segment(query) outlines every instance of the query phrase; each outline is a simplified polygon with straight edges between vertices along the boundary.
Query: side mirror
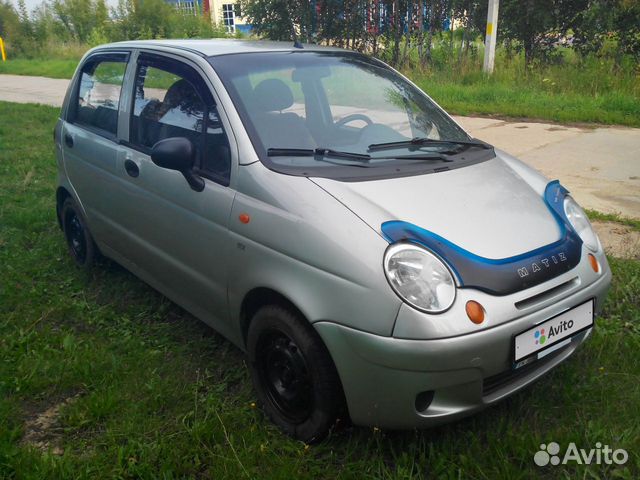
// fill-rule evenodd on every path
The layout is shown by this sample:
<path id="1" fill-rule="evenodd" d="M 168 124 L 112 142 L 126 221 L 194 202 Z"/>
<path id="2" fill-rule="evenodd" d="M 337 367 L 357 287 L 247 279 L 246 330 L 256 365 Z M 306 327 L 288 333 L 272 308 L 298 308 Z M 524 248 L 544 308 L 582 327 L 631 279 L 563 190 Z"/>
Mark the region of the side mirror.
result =
<path id="1" fill-rule="evenodd" d="M 167 169 L 179 171 L 185 178 L 191 188 L 198 192 L 203 190 L 205 184 L 203 179 L 194 173 L 193 169 L 195 156 L 195 148 L 193 144 L 189 139 L 182 137 L 172 137 L 161 140 L 154 145 L 151 154 L 151 160 L 158 166 Z"/>

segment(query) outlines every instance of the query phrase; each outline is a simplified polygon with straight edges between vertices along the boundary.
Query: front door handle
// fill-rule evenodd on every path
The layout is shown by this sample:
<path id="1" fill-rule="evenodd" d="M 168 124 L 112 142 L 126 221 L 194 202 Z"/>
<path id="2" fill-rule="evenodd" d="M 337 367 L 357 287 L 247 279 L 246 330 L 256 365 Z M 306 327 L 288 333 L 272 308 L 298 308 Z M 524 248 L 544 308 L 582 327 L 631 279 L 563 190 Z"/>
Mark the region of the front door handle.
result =
<path id="1" fill-rule="evenodd" d="M 125 160 L 124 165 L 126 171 L 129 176 L 134 177 L 134 178 L 139 176 L 139 168 L 137 164 L 133 161 L 129 159 Z"/>
<path id="2" fill-rule="evenodd" d="M 73 138 L 69 133 L 65 133 L 64 138 L 65 143 L 68 148 L 72 148 L 74 146 L 74 142 Z"/>

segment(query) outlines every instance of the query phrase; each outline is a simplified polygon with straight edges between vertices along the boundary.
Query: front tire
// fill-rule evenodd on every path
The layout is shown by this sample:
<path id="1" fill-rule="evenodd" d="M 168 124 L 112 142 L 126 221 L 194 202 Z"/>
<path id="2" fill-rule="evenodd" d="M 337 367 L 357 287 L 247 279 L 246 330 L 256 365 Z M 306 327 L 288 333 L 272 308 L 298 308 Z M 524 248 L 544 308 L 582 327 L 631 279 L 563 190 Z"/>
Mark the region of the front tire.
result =
<path id="1" fill-rule="evenodd" d="M 89 270 L 94 264 L 97 256 L 97 249 L 92 236 L 80 211 L 76 204 L 71 198 L 67 198 L 64 202 L 61 211 L 61 218 L 63 231 L 67 244 L 69 252 L 75 263 L 79 267 L 85 270 Z"/>
<path id="2" fill-rule="evenodd" d="M 344 405 L 344 398 L 339 378 L 330 355 L 319 336 L 310 324 L 298 314 L 279 306 L 267 306 L 259 310 L 253 318 L 248 332 L 247 345 L 251 367 L 252 380 L 260 403 L 268 417 L 287 434 L 306 443 L 320 442 L 329 433 Z"/>

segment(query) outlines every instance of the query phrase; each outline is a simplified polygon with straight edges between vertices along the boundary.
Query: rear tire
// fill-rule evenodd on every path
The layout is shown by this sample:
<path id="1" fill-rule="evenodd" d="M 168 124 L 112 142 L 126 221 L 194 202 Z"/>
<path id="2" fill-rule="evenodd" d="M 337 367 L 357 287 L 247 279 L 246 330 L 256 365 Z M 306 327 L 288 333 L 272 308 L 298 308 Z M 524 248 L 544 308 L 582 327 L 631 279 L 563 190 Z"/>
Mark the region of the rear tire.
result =
<path id="1" fill-rule="evenodd" d="M 71 197 L 64 200 L 61 211 L 61 219 L 63 231 L 70 254 L 77 266 L 88 271 L 94 264 L 98 255 L 97 248 L 80 210 Z"/>
<path id="2" fill-rule="evenodd" d="M 340 381 L 332 360 L 320 337 L 310 324 L 298 314 L 279 306 L 265 306 L 254 315 L 249 328 L 247 343 L 253 383 L 260 403 L 267 416 L 287 434 L 306 443 L 319 442 L 327 436 L 343 409 L 344 397 Z"/>

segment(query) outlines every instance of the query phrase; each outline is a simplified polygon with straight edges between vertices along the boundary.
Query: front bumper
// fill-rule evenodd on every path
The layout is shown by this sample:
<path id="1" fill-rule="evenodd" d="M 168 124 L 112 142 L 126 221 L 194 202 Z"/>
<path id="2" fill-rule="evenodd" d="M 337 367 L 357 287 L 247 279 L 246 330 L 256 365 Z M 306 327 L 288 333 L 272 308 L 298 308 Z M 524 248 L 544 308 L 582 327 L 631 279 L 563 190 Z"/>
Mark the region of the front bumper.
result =
<path id="1" fill-rule="evenodd" d="M 611 280 L 611 274 L 608 266 L 596 281 L 561 299 L 510 321 L 468 334 L 428 340 L 417 340 L 379 336 L 328 322 L 316 322 L 314 326 L 322 337 L 333 358 L 342 382 L 351 419 L 356 425 L 401 428 L 429 427 L 448 422 L 473 413 L 525 387 L 570 356 L 591 333 L 590 329 L 575 335 L 569 345 L 535 362 L 515 371 L 511 369 L 512 336 L 593 298 L 596 310 L 600 311 Z M 432 398 L 423 409 L 416 398 Z"/>

